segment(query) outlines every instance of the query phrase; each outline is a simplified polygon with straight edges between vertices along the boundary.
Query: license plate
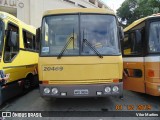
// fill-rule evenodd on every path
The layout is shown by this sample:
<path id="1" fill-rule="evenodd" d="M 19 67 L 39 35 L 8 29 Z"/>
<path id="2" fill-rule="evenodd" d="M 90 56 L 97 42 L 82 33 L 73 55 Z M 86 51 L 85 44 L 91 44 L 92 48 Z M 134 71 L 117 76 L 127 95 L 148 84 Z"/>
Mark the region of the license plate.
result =
<path id="1" fill-rule="evenodd" d="M 83 89 L 79 90 L 74 90 L 74 94 L 77 95 L 88 95 L 89 91 L 88 93 L 88 89 Z"/>

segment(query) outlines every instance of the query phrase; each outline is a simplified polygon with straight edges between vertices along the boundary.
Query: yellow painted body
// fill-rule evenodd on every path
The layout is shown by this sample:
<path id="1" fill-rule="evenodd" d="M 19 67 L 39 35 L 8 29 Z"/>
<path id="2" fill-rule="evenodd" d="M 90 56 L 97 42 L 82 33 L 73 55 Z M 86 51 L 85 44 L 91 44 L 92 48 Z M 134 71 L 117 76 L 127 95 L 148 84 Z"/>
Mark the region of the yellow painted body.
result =
<path id="1" fill-rule="evenodd" d="M 4 23 L 5 27 L 5 31 L 7 29 L 7 25 L 9 22 L 14 24 L 15 25 L 19 27 L 19 48 L 20 48 L 19 52 L 12 62 L 8 63 L 4 63 L 3 58 L 4 60 L 4 47 L 6 42 L 6 37 L 4 34 L 4 42 L 2 55 L 0 59 L 0 70 L 2 70 L 6 73 L 4 74 L 9 74 L 9 80 L 8 78 L 7 83 L 10 83 L 27 77 L 27 75 L 31 73 L 32 74 L 34 75 L 37 74 L 35 70 L 36 70 L 38 65 L 37 66 L 38 60 L 38 53 L 20 49 L 24 49 L 23 35 L 22 30 L 24 29 L 31 33 L 35 35 L 36 31 L 36 29 L 32 26 L 30 26 L 24 23 L 18 19 L 13 16 L 9 14 L 4 12 L 0 12 L 1 17 L 2 16 L 5 16 L 5 18 L 0 17 L 0 18 Z"/>
<path id="2" fill-rule="evenodd" d="M 98 56 L 67 56 L 60 58 L 62 59 L 57 59 L 57 57 L 39 57 L 39 62 L 38 66 L 39 72 L 39 80 L 43 82 L 47 80 L 50 85 L 79 85 L 84 84 L 82 85 L 89 84 L 102 84 L 113 83 L 113 79 L 122 79 L 122 74 L 123 66 L 122 57 L 121 55 L 117 56 L 112 55 L 114 56 L 103 56 L 103 58 L 99 58 Z M 104 9 L 60 9 L 56 10 L 51 10 L 44 13 L 44 16 L 65 14 L 74 13 L 94 13 L 115 15 L 112 11 Z M 48 68 L 49 67 L 54 69 L 56 70 L 44 70 Z M 68 47 L 72 47 L 72 42 L 71 43 Z"/>
<path id="3" fill-rule="evenodd" d="M 52 15 L 61 14 L 76 13 L 80 12 L 81 13 L 95 13 L 108 14 L 115 15 L 115 14 L 112 10 L 108 9 L 102 9 L 88 8 L 90 9 L 84 8 L 86 9 L 82 8 L 75 8 L 73 9 L 64 9 L 50 10 L 46 11 L 43 16 L 47 16 Z"/>
<path id="4" fill-rule="evenodd" d="M 121 56 L 107 56 L 102 59 L 96 56 L 92 56 L 84 57 L 80 56 L 82 57 L 64 57 L 61 59 L 60 60 L 55 57 L 40 57 L 39 60 L 39 79 L 43 81 L 49 81 L 49 84 L 100 84 L 109 83 L 113 82 L 113 79 L 122 79 L 122 60 Z M 52 71 L 45 71 L 45 68 L 43 67 L 63 67 L 63 70 L 59 71 L 58 70 Z"/>

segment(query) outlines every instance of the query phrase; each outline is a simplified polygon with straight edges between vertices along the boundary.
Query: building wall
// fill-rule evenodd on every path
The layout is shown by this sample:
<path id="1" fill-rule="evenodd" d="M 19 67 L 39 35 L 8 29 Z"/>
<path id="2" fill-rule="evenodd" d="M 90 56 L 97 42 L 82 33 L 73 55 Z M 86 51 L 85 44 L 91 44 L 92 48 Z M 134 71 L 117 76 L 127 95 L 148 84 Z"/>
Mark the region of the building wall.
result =
<path id="1" fill-rule="evenodd" d="M 43 15 L 44 11 L 53 9 L 68 8 L 75 8 L 76 6 L 72 4 L 64 2 L 60 0 L 34 0 L 34 1 L 35 2 L 30 2 L 30 11 L 31 9 L 30 13 L 30 17 L 31 19 L 30 23 L 31 25 L 35 25 L 36 27 L 40 26 L 41 21 L 38 20 L 41 20 Z M 33 1 L 33 0 L 31 0 L 29 1 Z"/>
<path id="2" fill-rule="evenodd" d="M 98 7 L 98 3 L 102 3 L 103 4 L 102 8 L 107 8 L 109 7 L 105 5 L 99 0 L 91 0 L 95 2 L 95 4 L 91 3 L 90 0 L 5 0 L 0 0 L 0 11 L 4 11 L 14 15 L 15 16 L 26 23 L 32 25 L 36 27 L 39 27 L 41 23 L 41 21 L 44 11 L 52 9 L 69 8 L 85 7 L 90 8 L 94 8 Z"/>

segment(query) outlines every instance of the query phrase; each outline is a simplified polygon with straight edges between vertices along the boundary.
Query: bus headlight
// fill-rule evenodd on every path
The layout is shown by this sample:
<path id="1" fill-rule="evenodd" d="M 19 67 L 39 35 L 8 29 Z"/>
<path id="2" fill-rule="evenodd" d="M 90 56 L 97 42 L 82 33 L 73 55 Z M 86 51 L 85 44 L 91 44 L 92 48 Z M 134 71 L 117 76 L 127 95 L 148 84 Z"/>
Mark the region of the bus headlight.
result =
<path id="1" fill-rule="evenodd" d="M 50 89 L 48 88 L 44 88 L 44 92 L 45 94 L 49 94 L 50 93 Z"/>
<path id="2" fill-rule="evenodd" d="M 58 89 L 56 88 L 52 88 L 52 94 L 54 94 L 54 95 L 58 93 Z"/>
<path id="3" fill-rule="evenodd" d="M 106 94 L 107 93 L 111 92 L 111 88 L 110 87 L 106 87 L 105 90 Z"/>
<path id="4" fill-rule="evenodd" d="M 119 90 L 118 86 L 115 86 L 112 88 L 113 92 L 118 92 Z"/>

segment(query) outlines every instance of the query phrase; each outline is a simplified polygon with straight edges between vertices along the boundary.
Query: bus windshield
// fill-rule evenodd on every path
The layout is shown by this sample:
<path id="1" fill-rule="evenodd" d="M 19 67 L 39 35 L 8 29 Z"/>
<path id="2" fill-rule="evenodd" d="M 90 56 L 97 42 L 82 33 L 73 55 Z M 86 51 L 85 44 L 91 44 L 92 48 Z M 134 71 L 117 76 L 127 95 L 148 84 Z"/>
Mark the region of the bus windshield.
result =
<path id="1" fill-rule="evenodd" d="M 81 36 L 82 34 L 81 38 L 83 39 L 82 46 L 82 54 L 93 55 L 96 53 L 92 50 L 90 50 L 88 45 L 84 44 L 84 40 L 86 39 L 100 54 L 105 55 L 112 55 L 119 54 L 119 51 L 118 40 L 116 20 L 114 16 L 108 15 L 82 15 L 81 18 Z"/>
<path id="2" fill-rule="evenodd" d="M 0 59 L 2 55 L 3 45 L 3 23 L 0 19 Z"/>
<path id="3" fill-rule="evenodd" d="M 118 39 L 117 24 L 116 19 L 114 16 L 110 15 L 88 14 L 84 14 L 78 15 L 73 14 L 75 15 L 64 15 L 48 16 L 43 19 L 42 28 L 42 38 L 41 55 L 48 56 L 58 56 L 63 54 L 63 56 L 72 55 L 93 55 L 91 56 L 100 55 L 115 55 L 120 54 L 119 44 Z"/>
<path id="4" fill-rule="evenodd" d="M 150 24 L 149 35 L 149 52 L 153 53 L 154 52 L 160 52 L 160 21 L 155 21 L 157 22 L 153 22 Z"/>

